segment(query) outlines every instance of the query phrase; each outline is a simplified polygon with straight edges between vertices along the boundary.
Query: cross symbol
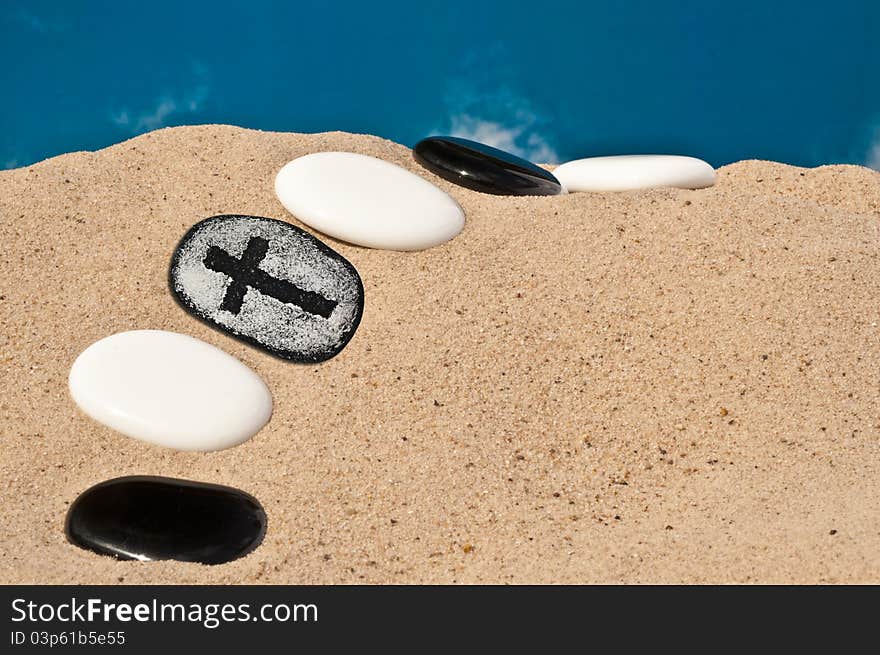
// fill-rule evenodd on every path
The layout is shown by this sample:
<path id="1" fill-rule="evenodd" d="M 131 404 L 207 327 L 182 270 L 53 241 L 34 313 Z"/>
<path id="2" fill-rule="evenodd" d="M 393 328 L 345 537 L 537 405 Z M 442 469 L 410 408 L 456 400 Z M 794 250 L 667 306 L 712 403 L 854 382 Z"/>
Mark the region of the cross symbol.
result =
<path id="1" fill-rule="evenodd" d="M 258 267 L 268 252 L 269 241 L 261 237 L 251 237 L 241 258 L 236 258 L 217 246 L 210 246 L 203 261 L 205 266 L 212 271 L 223 273 L 231 278 L 220 308 L 233 314 L 239 314 L 248 286 L 281 302 L 298 306 L 306 312 L 328 319 L 338 303 L 315 292 L 304 290 L 287 281 L 273 277 Z"/>

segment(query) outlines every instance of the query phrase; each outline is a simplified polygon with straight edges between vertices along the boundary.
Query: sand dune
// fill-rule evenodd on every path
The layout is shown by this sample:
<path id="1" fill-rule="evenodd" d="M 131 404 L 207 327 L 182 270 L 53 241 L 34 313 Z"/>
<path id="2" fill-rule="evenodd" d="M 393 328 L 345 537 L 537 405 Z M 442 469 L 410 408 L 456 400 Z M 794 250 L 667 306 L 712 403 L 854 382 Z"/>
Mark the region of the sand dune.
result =
<path id="1" fill-rule="evenodd" d="M 532 198 L 497 198 L 458 188 L 419 168 L 405 147 L 375 137 L 337 133 L 310 135 L 257 132 L 222 125 L 163 129 L 97 152 L 68 154 L 0 175 L 0 476 L 0 582 L 200 583 L 431 582 L 880 582 L 880 174 L 851 165 L 806 169 L 749 160 L 722 168 L 715 188 Z M 350 150 L 386 159 L 423 175 L 457 198 L 468 216 L 465 231 L 444 246 L 413 254 L 358 248 L 317 235 L 352 262 L 363 278 L 367 302 L 359 331 L 341 355 L 320 365 L 297 365 L 274 359 L 196 321 L 176 304 L 166 285 L 173 247 L 192 224 L 213 214 L 242 213 L 291 220 L 272 192 L 275 172 L 293 157 L 322 150 Z M 275 398 L 275 414 L 264 431 L 240 447 L 209 454 L 178 452 L 131 440 L 91 421 L 74 406 L 66 388 L 69 365 L 87 345 L 116 331 L 160 328 L 197 336 L 236 356 L 266 380 Z M 257 496 L 267 511 L 270 526 L 263 545 L 247 557 L 226 565 L 118 562 L 66 544 L 62 525 L 69 502 L 95 482 L 127 474 L 155 474 L 232 485 Z"/>

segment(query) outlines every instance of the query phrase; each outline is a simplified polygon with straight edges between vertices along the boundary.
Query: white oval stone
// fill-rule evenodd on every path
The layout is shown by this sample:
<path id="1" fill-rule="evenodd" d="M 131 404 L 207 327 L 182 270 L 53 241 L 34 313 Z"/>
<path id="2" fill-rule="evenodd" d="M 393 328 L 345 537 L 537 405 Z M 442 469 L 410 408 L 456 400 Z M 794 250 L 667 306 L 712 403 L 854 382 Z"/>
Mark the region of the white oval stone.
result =
<path id="1" fill-rule="evenodd" d="M 186 335 L 158 330 L 139 330 L 118 333 L 95 342 L 81 353 L 72 365 L 69 376 L 70 393 L 78 406 L 90 417 L 128 436 L 157 445 L 191 451 L 211 451 L 224 449 L 245 442 L 265 425 L 272 413 L 272 396 L 261 378 L 238 360 L 210 344 Z"/>
<path id="2" fill-rule="evenodd" d="M 286 164 L 276 176 L 275 191 L 283 206 L 305 224 L 325 234 L 356 245 L 382 249 L 408 251 L 425 249 L 444 243 L 459 234 L 464 226 L 464 212 L 453 198 L 426 180 L 398 166 L 376 158 L 348 152 L 320 152 L 300 157 Z"/>
<path id="3" fill-rule="evenodd" d="M 621 191 L 660 187 L 675 187 L 689 189 L 697 189 L 712 186 L 716 178 L 714 168 L 705 161 L 692 157 L 672 155 L 623 155 L 586 158 L 565 163 L 551 171 L 569 192 L 586 191 Z"/>

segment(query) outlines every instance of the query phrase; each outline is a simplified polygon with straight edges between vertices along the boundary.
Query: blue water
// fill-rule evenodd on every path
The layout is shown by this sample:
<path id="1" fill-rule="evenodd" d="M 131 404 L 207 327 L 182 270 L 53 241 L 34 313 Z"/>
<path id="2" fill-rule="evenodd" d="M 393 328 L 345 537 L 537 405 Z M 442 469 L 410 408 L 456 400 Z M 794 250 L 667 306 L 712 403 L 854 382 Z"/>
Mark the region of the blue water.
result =
<path id="1" fill-rule="evenodd" d="M 5 0 L 0 5 L 0 52 L 5 100 L 0 106 L 0 168 L 20 166 L 66 151 L 99 148 L 151 129 L 179 124 L 228 123 L 261 129 L 308 132 L 330 130 L 374 133 L 408 145 L 431 133 L 453 133 L 479 139 L 540 161 L 562 161 L 580 156 L 638 152 L 668 152 L 700 156 L 717 165 L 744 158 L 766 158 L 807 166 L 833 162 L 880 163 L 880 3 L 872 0 L 838 0 L 833 3 L 778 1 L 568 2 L 460 1 L 430 2 L 165 2 L 28 2 Z"/>

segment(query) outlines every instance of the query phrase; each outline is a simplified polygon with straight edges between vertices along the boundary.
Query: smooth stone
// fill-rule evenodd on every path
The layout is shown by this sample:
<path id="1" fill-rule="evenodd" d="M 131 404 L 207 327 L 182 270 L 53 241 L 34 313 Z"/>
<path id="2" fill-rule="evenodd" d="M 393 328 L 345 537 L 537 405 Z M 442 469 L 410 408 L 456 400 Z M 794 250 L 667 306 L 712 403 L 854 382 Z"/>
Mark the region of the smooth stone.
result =
<path id="1" fill-rule="evenodd" d="M 264 510 L 255 498 L 237 489 L 213 484 L 153 476 L 132 476 L 113 479 L 93 486 L 76 498 L 67 513 L 65 531 L 69 542 L 84 549 L 126 560 L 172 560 L 210 564 L 219 564 L 242 557 L 256 548 L 265 536 L 267 520 Z"/>
<path id="2" fill-rule="evenodd" d="M 495 195 L 522 196 L 539 196 L 564 194 L 564 189 L 553 174 L 526 160 L 504 151 L 481 143 L 457 137 L 439 136 L 422 139 L 413 149 L 414 158 L 427 169 L 449 181 L 472 190 Z"/>
<path id="3" fill-rule="evenodd" d="M 173 255 L 169 273 L 169 288 L 184 309 L 208 324 L 280 358 L 301 363 L 317 363 L 334 357 L 348 344 L 360 323 L 364 302 L 364 288 L 358 272 L 344 257 L 305 231 L 284 221 L 254 216 L 222 215 L 206 219 L 193 226 L 182 239 Z"/>
<path id="4" fill-rule="evenodd" d="M 276 176 L 275 189 L 278 198 L 286 209 L 305 224 L 327 235 L 353 244 L 372 248 L 403 251 L 422 250 L 442 244 L 460 233 L 465 223 L 463 210 L 453 198 L 426 180 L 398 166 L 376 158 L 348 152 L 320 152 L 300 157 L 286 164 Z"/>
<path id="5" fill-rule="evenodd" d="M 713 167 L 705 161 L 692 157 L 672 155 L 622 155 L 580 159 L 562 164 L 553 171 L 558 180 L 571 192 L 582 191 L 621 191 L 660 187 L 675 187 L 689 189 L 697 189 L 713 186 L 716 176 Z"/>
<path id="6" fill-rule="evenodd" d="M 95 342 L 81 353 L 73 363 L 69 376 L 70 393 L 78 406 L 93 419 L 128 436 L 157 445 L 188 451 L 216 451 L 240 444 L 258 432 L 270 418 L 272 411 L 272 396 L 261 378 L 238 360 L 212 345 L 186 335 L 156 330 L 140 330 L 118 333 Z"/>

